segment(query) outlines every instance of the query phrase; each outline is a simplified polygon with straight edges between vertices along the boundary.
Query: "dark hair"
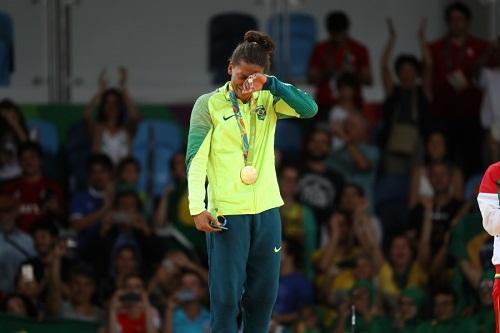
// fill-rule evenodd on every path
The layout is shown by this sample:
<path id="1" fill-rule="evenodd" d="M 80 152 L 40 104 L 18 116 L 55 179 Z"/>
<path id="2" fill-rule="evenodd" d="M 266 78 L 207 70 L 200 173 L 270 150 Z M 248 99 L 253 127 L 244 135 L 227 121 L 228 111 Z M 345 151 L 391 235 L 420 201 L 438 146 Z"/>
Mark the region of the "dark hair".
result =
<path id="1" fill-rule="evenodd" d="M 122 93 L 120 90 L 113 88 L 108 88 L 103 94 L 100 100 L 98 108 L 98 122 L 102 122 L 107 120 L 105 114 L 104 110 L 107 99 L 111 96 L 115 96 L 118 101 L 118 108 L 119 112 L 118 119 L 118 125 L 122 125 L 124 123 L 126 114 L 126 106 L 124 98 Z"/>
<path id="2" fill-rule="evenodd" d="M 28 135 L 28 130 L 25 119 L 17 104 L 15 104 L 12 100 L 8 99 L 2 99 L 0 102 L 0 110 L 5 109 L 10 109 L 14 110 L 24 132 Z M 2 117 L 0 117 L 0 135 L 4 135 L 3 134 L 8 132 L 12 132 L 12 129 L 10 124 Z M 18 143 L 19 141 L 16 134 L 15 138 Z"/>
<path id="3" fill-rule="evenodd" d="M 310 130 L 308 132 L 305 139 L 306 144 L 310 141 L 312 137 L 318 133 L 324 134 L 331 138 L 332 135 L 331 132 L 326 124 L 323 124 L 319 123 L 316 125 Z"/>
<path id="4" fill-rule="evenodd" d="M 421 66 L 420 62 L 414 55 L 408 54 L 400 54 L 396 59 L 394 64 L 394 68 L 397 75 L 403 66 L 407 64 L 413 66 L 418 75 L 421 71 Z"/>
<path id="5" fill-rule="evenodd" d="M 125 276 L 123 280 L 123 287 L 125 287 L 125 284 L 131 279 L 136 278 L 140 280 L 143 284 L 144 288 L 145 287 L 145 283 L 144 278 L 140 275 L 142 274 L 136 273 L 130 273 Z"/>
<path id="6" fill-rule="evenodd" d="M 338 209 L 329 214 L 328 219 L 328 220 L 332 218 L 334 214 L 335 215 L 339 215 L 343 217 L 349 224 L 350 226 L 351 224 L 352 218 L 351 214 L 346 211 L 342 209 Z"/>
<path id="7" fill-rule="evenodd" d="M 128 244 L 124 244 L 116 249 L 115 254 L 113 259 L 116 260 L 116 259 L 121 252 L 126 251 L 130 251 L 132 252 L 137 263 L 138 263 L 139 258 L 139 254 L 137 248 L 132 245 Z"/>
<path id="8" fill-rule="evenodd" d="M 445 286 L 441 286 L 432 291 L 432 296 L 433 300 L 437 295 L 445 295 L 452 296 L 453 298 L 453 302 L 455 303 L 457 299 L 457 295 L 455 291 L 450 287 Z"/>
<path id="9" fill-rule="evenodd" d="M 427 151 L 427 146 L 429 143 L 431 136 L 437 134 L 443 137 L 445 148 L 445 153 L 443 157 L 444 160 L 449 160 L 449 157 L 450 153 L 448 140 L 446 136 L 441 130 L 431 129 L 427 134 L 424 141 L 425 146 L 423 147 L 425 148 L 424 153 L 424 161 L 426 165 L 431 164 L 432 162 L 429 155 Z"/>
<path id="10" fill-rule="evenodd" d="M 30 299 L 26 296 L 22 294 L 18 293 L 11 293 L 3 300 L 1 308 L 2 312 L 6 313 L 7 311 L 8 303 L 11 299 L 18 298 L 21 300 L 26 310 L 27 314 L 28 317 L 31 318 L 36 319 L 38 316 L 38 312 L 37 308 Z"/>
<path id="11" fill-rule="evenodd" d="M 349 187 L 354 188 L 359 196 L 365 196 L 365 192 L 363 188 L 358 184 L 354 183 L 350 182 L 352 183 L 346 183 L 343 188 L 343 191 Z"/>
<path id="12" fill-rule="evenodd" d="M 357 77 L 354 74 L 350 73 L 343 73 L 337 80 L 336 85 L 338 90 L 339 90 L 343 87 L 349 87 L 356 91 L 359 89 L 359 81 Z"/>
<path id="13" fill-rule="evenodd" d="M 99 165 L 102 166 L 107 169 L 111 172 L 113 171 L 113 164 L 111 160 L 106 154 L 99 153 L 95 153 L 91 155 L 90 155 L 87 161 L 87 168 L 89 171 L 91 167 L 95 165 Z"/>
<path id="14" fill-rule="evenodd" d="M 114 206 L 116 207 L 120 199 L 121 199 L 128 196 L 133 196 L 135 199 L 137 204 L 136 207 L 139 212 L 141 212 L 143 207 L 142 205 L 142 201 L 138 193 L 134 190 L 127 189 L 125 190 L 119 191 L 116 195 L 114 199 Z"/>
<path id="15" fill-rule="evenodd" d="M 117 168 L 116 172 L 119 177 L 127 165 L 132 164 L 140 171 L 141 167 L 140 163 L 136 158 L 132 156 L 128 156 L 120 161 L 117 167 Z"/>
<path id="16" fill-rule="evenodd" d="M 69 276 L 69 280 L 71 281 L 77 277 L 84 277 L 94 282 L 95 283 L 96 276 L 95 272 L 92 267 L 88 266 L 88 265 L 83 263 L 79 263 L 70 270 Z"/>
<path id="17" fill-rule="evenodd" d="M 389 252 L 393 245 L 395 240 L 400 238 L 405 240 L 410 250 L 411 254 L 411 260 L 412 262 L 415 258 L 416 252 L 414 246 L 414 245 L 411 239 L 405 232 L 400 229 L 398 233 L 397 231 L 390 239 L 390 241 L 388 244 L 388 247 Z M 390 257 L 389 260 L 392 266 L 393 263 Z"/>
<path id="18" fill-rule="evenodd" d="M 370 254 L 366 252 L 362 252 L 355 257 L 356 262 L 363 259 L 369 261 L 373 266 L 374 262 L 373 255 Z"/>
<path id="19" fill-rule="evenodd" d="M 350 26 L 350 21 L 348 17 L 344 12 L 340 11 L 333 11 L 328 14 L 326 20 L 326 27 L 329 33 L 332 34 L 332 33 L 345 32 L 349 30 Z"/>
<path id="20" fill-rule="evenodd" d="M 296 267 L 300 267 L 302 262 L 303 257 L 302 256 L 304 250 L 302 246 L 295 240 L 288 238 L 283 238 L 283 240 L 282 240 L 286 245 L 286 254 L 292 256 L 294 264 Z"/>
<path id="21" fill-rule="evenodd" d="M 412 242 L 410 238 L 406 233 L 402 232 L 401 232 L 393 235 L 390 240 L 390 244 L 392 245 L 392 244 L 396 239 L 401 238 L 405 239 L 408 243 L 408 244 L 413 250 L 412 246 Z"/>
<path id="22" fill-rule="evenodd" d="M 20 159 L 23 154 L 28 151 L 30 151 L 34 152 L 38 155 L 39 159 L 43 157 L 43 151 L 41 147 L 38 143 L 31 141 L 27 141 L 25 142 L 24 142 L 19 145 L 17 153 L 18 159 Z"/>
<path id="23" fill-rule="evenodd" d="M 460 1 L 456 1 L 447 6 L 445 10 L 445 18 L 446 22 L 448 22 L 452 13 L 452 12 L 456 11 L 460 12 L 469 22 L 472 18 L 472 14 L 470 8 L 462 2 Z"/>
<path id="24" fill-rule="evenodd" d="M 233 64 L 237 64 L 242 61 L 263 67 L 265 72 L 269 71 L 271 61 L 270 59 L 275 47 L 272 39 L 267 35 L 261 32 L 252 30 L 246 32 L 244 36 L 244 41 L 235 48 L 230 58 L 230 62 Z"/>
<path id="25" fill-rule="evenodd" d="M 185 277 L 183 276 L 190 275 L 196 276 L 201 287 L 202 286 L 204 285 L 204 281 L 201 275 L 197 272 L 193 270 L 189 269 L 185 270 L 184 270 L 181 275 L 181 279 Z"/>
<path id="26" fill-rule="evenodd" d="M 37 220 L 33 225 L 31 229 L 32 236 L 35 232 L 40 231 L 46 231 L 51 235 L 54 237 L 58 237 L 59 233 L 59 230 L 56 222 L 48 216 Z"/>
<path id="27" fill-rule="evenodd" d="M 429 164 L 429 169 L 433 169 L 432 168 L 441 166 L 445 167 L 448 171 L 449 172 L 451 172 L 452 168 L 451 164 L 446 160 L 440 160 L 442 161 L 437 161 L 431 162 L 430 166 Z"/>

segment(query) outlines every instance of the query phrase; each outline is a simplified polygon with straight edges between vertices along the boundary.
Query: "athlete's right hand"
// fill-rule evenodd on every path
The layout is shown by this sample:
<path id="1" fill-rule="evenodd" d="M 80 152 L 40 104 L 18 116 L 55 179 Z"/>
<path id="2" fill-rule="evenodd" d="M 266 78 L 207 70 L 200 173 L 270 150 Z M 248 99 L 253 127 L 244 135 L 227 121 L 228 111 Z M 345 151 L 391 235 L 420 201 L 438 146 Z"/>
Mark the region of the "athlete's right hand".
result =
<path id="1" fill-rule="evenodd" d="M 197 230 L 205 232 L 220 232 L 221 230 L 222 229 L 211 227 L 209 223 L 211 220 L 213 224 L 217 225 L 221 224 L 206 210 L 201 213 L 197 215 L 193 216 L 193 217 L 195 224 Z"/>

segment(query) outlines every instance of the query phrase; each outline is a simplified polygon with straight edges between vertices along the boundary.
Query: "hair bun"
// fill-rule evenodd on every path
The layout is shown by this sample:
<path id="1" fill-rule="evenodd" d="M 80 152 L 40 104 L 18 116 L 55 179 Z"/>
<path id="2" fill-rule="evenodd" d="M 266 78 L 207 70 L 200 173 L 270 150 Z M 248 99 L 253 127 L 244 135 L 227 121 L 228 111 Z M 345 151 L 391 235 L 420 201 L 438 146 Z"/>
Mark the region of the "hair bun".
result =
<path id="1" fill-rule="evenodd" d="M 271 38 L 267 35 L 263 33 L 258 31 L 254 31 L 250 30 L 245 33 L 244 37 L 244 41 L 250 43 L 254 42 L 260 45 L 266 52 L 271 53 L 273 52 L 275 47 L 273 42 Z"/>

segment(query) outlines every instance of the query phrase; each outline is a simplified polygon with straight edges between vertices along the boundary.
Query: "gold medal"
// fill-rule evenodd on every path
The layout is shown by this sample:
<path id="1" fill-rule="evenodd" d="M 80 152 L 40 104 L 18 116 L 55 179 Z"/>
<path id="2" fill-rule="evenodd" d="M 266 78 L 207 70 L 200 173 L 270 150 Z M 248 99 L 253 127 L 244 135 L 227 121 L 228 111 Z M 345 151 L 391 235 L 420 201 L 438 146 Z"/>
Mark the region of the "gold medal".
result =
<path id="1" fill-rule="evenodd" d="M 246 166 L 241 169 L 240 176 L 241 179 L 244 184 L 249 185 L 253 184 L 257 180 L 258 174 L 257 170 L 255 167 L 251 166 Z"/>

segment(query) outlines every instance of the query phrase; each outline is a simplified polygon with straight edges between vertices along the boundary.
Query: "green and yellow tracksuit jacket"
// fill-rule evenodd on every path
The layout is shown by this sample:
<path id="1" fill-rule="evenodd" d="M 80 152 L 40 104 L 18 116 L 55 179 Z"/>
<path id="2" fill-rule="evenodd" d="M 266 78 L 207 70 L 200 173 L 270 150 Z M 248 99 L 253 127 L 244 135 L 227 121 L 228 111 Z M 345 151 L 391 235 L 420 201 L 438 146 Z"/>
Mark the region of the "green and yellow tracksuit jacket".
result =
<path id="1" fill-rule="evenodd" d="M 229 96 L 231 89 L 230 81 L 213 92 L 200 96 L 194 105 L 191 116 L 186 157 L 190 214 L 194 216 L 205 210 L 205 184 L 208 177 L 208 211 L 225 215 L 256 214 L 283 204 L 279 189 L 275 170 L 274 137 L 278 119 L 292 117 L 305 118 L 313 117 L 317 112 L 317 105 L 309 95 L 293 86 L 280 81 L 275 77 L 269 75 L 262 91 L 253 92 L 254 103 L 237 101 L 249 136 L 250 132 L 251 103 L 255 109 L 255 143 L 252 148 L 252 164 L 258 171 L 257 181 L 251 185 L 245 185 L 240 179 L 240 172 L 244 165 L 242 138 Z"/>

